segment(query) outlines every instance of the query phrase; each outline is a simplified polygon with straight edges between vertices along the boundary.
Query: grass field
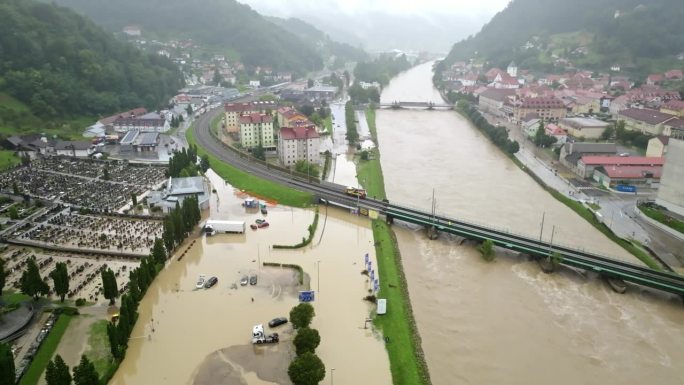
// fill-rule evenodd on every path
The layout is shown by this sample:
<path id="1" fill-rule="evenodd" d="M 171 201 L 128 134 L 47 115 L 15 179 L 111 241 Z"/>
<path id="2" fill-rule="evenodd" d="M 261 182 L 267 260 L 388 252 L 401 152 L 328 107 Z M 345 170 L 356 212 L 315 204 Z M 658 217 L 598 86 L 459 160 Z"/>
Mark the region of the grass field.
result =
<path id="1" fill-rule="evenodd" d="M 642 205 L 638 205 L 639 209 L 646 215 L 651 218 L 683 234 L 684 234 L 684 222 L 671 217 L 665 214 L 660 210 L 656 208 L 648 207 Z"/>
<path id="2" fill-rule="evenodd" d="M 383 331 L 383 336 L 388 339 L 386 347 L 390 361 L 390 367 L 394 385 L 405 385 L 430 384 L 429 374 L 422 350 L 420 338 L 418 334 L 409 299 L 408 289 L 401 263 L 401 257 L 391 228 L 381 220 L 375 220 L 372 225 L 380 280 L 380 290 L 377 297 L 388 299 L 387 314 L 374 317 L 374 324 Z"/>
<path id="3" fill-rule="evenodd" d="M 89 347 L 85 354 L 94 365 L 100 377 L 102 377 L 109 371 L 111 366 L 114 365 L 113 358 L 111 354 L 110 346 L 107 331 L 108 320 L 99 320 L 92 324 L 89 331 L 88 343 Z"/>
<path id="4" fill-rule="evenodd" d="M 19 385 L 36 385 L 50 360 L 55 352 L 60 341 L 73 317 L 74 316 L 63 314 L 58 317 L 58 318 L 55 324 L 43 342 L 27 371 L 19 383 Z"/>
<path id="5" fill-rule="evenodd" d="M 207 152 L 202 148 L 198 146 L 198 154 L 202 155 L 206 154 L 209 159 L 211 167 L 218 175 L 235 187 L 258 196 L 274 200 L 281 204 L 297 207 L 307 207 L 312 205 L 312 198 L 311 194 L 286 187 L 281 185 L 255 176 L 244 172 L 220 160 Z M 187 130 L 186 136 L 188 143 L 197 145 L 194 135 L 193 128 Z"/>
<path id="6" fill-rule="evenodd" d="M 328 134 L 332 134 L 332 115 L 328 115 L 324 121 L 324 125 L 325 133 Z"/>
<path id="7" fill-rule="evenodd" d="M 13 151 L 5 150 L 0 150 L 0 171 L 21 163 L 21 159 L 15 155 Z"/>
<path id="8" fill-rule="evenodd" d="M 372 137 L 378 148 L 372 150 L 374 158 L 367 161 L 359 160 L 357 164 L 357 171 L 358 179 L 363 187 L 367 190 L 368 196 L 378 199 L 386 199 L 386 192 L 384 186 L 384 179 L 381 167 L 380 159 L 379 144 L 377 138 L 375 119 L 375 110 L 368 108 L 366 111 L 366 118 Z"/>
<path id="9" fill-rule="evenodd" d="M 11 290 L 3 290 L 4 293 L 1 298 L 2 298 L 2 302 L 6 304 L 7 305 L 15 304 L 16 303 L 20 303 L 31 299 L 31 297 L 27 295 L 20 292 L 15 292 Z"/>

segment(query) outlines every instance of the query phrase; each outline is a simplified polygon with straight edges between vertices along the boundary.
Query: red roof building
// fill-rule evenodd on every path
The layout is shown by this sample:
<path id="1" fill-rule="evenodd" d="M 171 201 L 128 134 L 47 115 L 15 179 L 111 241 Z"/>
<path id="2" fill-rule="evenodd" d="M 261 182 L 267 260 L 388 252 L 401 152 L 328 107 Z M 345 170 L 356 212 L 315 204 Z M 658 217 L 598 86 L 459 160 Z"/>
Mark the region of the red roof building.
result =
<path id="1" fill-rule="evenodd" d="M 577 163 L 579 175 L 585 178 L 591 177 L 596 169 L 600 167 L 606 169 L 613 168 L 617 169 L 624 168 L 624 170 L 632 170 L 631 173 L 634 173 L 637 168 L 652 170 L 657 169 L 662 169 L 665 159 L 664 157 L 633 157 L 629 156 L 625 157 L 615 156 L 583 156 Z"/>
<path id="2" fill-rule="evenodd" d="M 299 161 L 305 160 L 310 163 L 317 164 L 320 162 L 320 136 L 317 131 L 315 125 L 311 124 L 306 125 L 302 124 L 292 127 L 281 127 L 278 139 L 278 155 L 281 163 L 285 166 L 293 166 Z"/>

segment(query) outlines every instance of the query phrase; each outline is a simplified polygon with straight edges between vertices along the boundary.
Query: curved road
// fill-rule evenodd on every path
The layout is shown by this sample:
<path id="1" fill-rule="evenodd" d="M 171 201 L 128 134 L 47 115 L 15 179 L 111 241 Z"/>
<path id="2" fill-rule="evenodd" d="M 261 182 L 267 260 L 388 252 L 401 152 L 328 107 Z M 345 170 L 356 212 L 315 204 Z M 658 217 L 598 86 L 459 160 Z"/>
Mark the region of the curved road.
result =
<path id="1" fill-rule="evenodd" d="M 215 157 L 243 171 L 268 180 L 302 191 L 310 193 L 317 197 L 343 204 L 350 207 L 360 207 L 382 211 L 386 209 L 387 203 L 373 199 L 356 200 L 345 193 L 346 186 L 339 185 L 323 181 L 319 183 L 309 183 L 290 174 L 274 169 L 268 168 L 258 163 L 252 162 L 248 159 L 240 157 L 237 153 L 229 149 L 210 132 L 210 124 L 213 119 L 223 112 L 223 108 L 216 108 L 199 117 L 192 128 L 197 144 Z"/>

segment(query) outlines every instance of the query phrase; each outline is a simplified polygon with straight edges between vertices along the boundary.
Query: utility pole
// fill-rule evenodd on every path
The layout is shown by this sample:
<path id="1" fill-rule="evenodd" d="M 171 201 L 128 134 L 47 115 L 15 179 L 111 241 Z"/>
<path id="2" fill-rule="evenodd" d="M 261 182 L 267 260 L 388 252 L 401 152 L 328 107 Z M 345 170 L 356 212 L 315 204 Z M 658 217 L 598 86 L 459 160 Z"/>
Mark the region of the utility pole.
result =
<path id="1" fill-rule="evenodd" d="M 317 260 L 317 292 L 320 293 L 320 260 Z"/>
<path id="2" fill-rule="evenodd" d="M 540 238 L 539 237 L 540 243 L 542 240 L 543 232 L 545 216 L 545 212 L 544 210 L 542 217 L 541 223 Z"/>
<path id="3" fill-rule="evenodd" d="M 551 256 L 552 255 L 553 241 L 554 236 L 555 232 L 555 225 L 553 225 L 552 230 L 551 238 L 549 246 L 549 256 Z"/>

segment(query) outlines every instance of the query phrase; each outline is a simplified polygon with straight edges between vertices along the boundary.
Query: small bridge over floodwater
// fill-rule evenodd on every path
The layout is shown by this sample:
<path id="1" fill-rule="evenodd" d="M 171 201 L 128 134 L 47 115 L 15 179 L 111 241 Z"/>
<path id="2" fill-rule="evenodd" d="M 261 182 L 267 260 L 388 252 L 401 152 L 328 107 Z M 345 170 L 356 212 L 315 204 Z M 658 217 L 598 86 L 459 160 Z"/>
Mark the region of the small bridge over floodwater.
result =
<path id="1" fill-rule="evenodd" d="M 420 102 L 414 101 L 394 101 L 391 103 L 380 103 L 379 106 L 381 108 L 402 109 L 403 108 L 424 108 L 429 110 L 436 109 L 453 109 L 454 105 L 446 103 L 437 103 L 430 101 L 424 101 Z"/>

